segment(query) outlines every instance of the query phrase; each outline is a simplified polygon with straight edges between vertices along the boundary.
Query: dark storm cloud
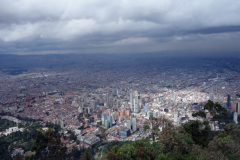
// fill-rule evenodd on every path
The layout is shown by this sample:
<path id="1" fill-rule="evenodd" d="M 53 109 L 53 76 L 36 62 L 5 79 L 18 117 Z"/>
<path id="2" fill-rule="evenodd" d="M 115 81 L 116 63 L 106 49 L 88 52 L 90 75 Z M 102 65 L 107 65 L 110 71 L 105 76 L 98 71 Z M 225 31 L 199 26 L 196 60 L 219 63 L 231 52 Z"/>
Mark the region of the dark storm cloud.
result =
<path id="1" fill-rule="evenodd" d="M 208 0 L 196 0 L 192 1 L 186 0 L 181 0 L 177 1 L 171 0 L 121 0 L 117 1 L 107 0 L 87 0 L 89 1 L 73 0 L 70 1 L 62 0 L 2 0 L 0 7 L 0 53 L 36 54 L 57 53 L 113 53 L 169 50 L 190 49 L 202 49 L 203 47 L 207 50 L 219 49 L 218 45 L 225 46 L 226 49 L 239 49 L 238 46 L 231 46 L 240 41 L 239 31 L 240 29 L 240 1 L 218 0 L 206 1 Z M 228 42 L 223 42 L 226 38 Z"/>
<path id="2" fill-rule="evenodd" d="M 199 29 L 191 31 L 188 31 L 188 33 L 201 34 L 208 34 L 219 33 L 234 32 L 239 32 L 240 30 L 240 25 L 238 26 L 226 26 L 214 27 Z"/>

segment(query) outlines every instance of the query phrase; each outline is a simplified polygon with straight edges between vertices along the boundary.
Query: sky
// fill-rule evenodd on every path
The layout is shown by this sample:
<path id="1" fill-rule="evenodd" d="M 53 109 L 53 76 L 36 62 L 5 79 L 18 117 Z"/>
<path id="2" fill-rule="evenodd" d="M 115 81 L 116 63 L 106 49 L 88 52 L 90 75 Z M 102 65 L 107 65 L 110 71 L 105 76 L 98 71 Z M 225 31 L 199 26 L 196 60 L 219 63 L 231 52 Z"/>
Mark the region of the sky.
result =
<path id="1" fill-rule="evenodd" d="M 118 53 L 132 53 L 151 52 L 174 51 L 181 51 L 192 52 L 196 51 L 209 52 L 236 52 L 240 51 L 240 0 L 138 0 L 0 0 L 0 54 L 20 54 L 24 55 L 31 54 L 35 55 L 40 54 L 88 53 L 105 53 L 109 54 Z"/>

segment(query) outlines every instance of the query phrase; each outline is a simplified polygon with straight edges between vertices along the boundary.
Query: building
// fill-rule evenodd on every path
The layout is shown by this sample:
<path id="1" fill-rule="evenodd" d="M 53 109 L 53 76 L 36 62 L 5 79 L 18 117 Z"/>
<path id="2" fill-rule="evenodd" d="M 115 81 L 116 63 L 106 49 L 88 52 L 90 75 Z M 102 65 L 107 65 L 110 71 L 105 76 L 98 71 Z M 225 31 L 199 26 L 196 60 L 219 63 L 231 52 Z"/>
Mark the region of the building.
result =
<path id="1" fill-rule="evenodd" d="M 130 108 L 132 112 L 133 110 L 133 93 L 131 88 L 130 90 Z"/>
<path id="2" fill-rule="evenodd" d="M 146 114 L 149 110 L 149 104 L 147 103 L 146 102 L 144 110 Z"/>
<path id="3" fill-rule="evenodd" d="M 111 115 L 114 121 L 115 120 L 118 118 L 118 113 L 116 112 L 112 112 Z"/>
<path id="4" fill-rule="evenodd" d="M 58 123 L 59 125 L 58 120 L 54 119 L 56 120 L 53 121 L 54 125 L 58 125 Z"/>
<path id="5" fill-rule="evenodd" d="M 231 107 L 231 103 L 230 102 L 231 98 L 229 94 L 227 96 L 227 109 L 230 109 Z"/>
<path id="6" fill-rule="evenodd" d="M 213 88 L 209 95 L 209 99 L 212 101 L 214 101 L 214 97 Z"/>
<path id="7" fill-rule="evenodd" d="M 137 129 L 137 124 L 136 126 L 137 123 L 136 118 L 132 118 L 132 128 L 134 129 L 131 129 L 135 132 Z"/>
<path id="8" fill-rule="evenodd" d="M 60 127 L 63 128 L 64 128 L 64 123 L 61 119 L 60 123 Z"/>
<path id="9" fill-rule="evenodd" d="M 147 116 L 148 118 L 153 117 L 153 112 L 149 110 L 147 113 Z"/>
<path id="10" fill-rule="evenodd" d="M 79 107 L 78 110 L 79 113 L 83 113 L 83 108 L 81 107 Z"/>
<path id="11" fill-rule="evenodd" d="M 114 88 L 114 95 L 118 95 L 118 89 L 116 88 Z"/>
<path id="12" fill-rule="evenodd" d="M 157 111 L 153 111 L 153 117 L 157 118 L 158 116 L 158 112 Z"/>
<path id="13" fill-rule="evenodd" d="M 124 127 L 119 130 L 119 135 L 122 136 L 126 137 L 130 136 L 130 129 Z"/>
<path id="14" fill-rule="evenodd" d="M 139 109 L 140 111 L 139 106 L 138 96 L 135 96 L 134 99 L 134 111 L 135 113 L 139 113 Z"/>
<path id="15" fill-rule="evenodd" d="M 240 102 L 238 102 L 237 104 L 238 108 L 238 112 L 237 110 L 238 115 L 240 115 Z"/>
<path id="16" fill-rule="evenodd" d="M 238 103 L 236 103 L 236 105 L 235 112 L 238 113 Z"/>
<path id="17" fill-rule="evenodd" d="M 108 129 L 109 129 L 109 123 L 107 119 L 105 121 L 105 128 Z"/>
<path id="18" fill-rule="evenodd" d="M 94 110 L 96 109 L 96 101 L 95 100 L 91 100 L 90 103 L 91 108 Z"/>
<path id="19" fill-rule="evenodd" d="M 107 118 L 106 114 L 102 114 L 102 125 L 105 125 L 105 121 Z"/>
<path id="20" fill-rule="evenodd" d="M 112 116 L 109 116 L 108 118 L 109 126 L 112 127 Z"/>
<path id="21" fill-rule="evenodd" d="M 233 120 L 237 125 L 238 121 L 238 116 L 237 112 L 234 112 Z"/>
<path id="22" fill-rule="evenodd" d="M 130 111 L 126 109 L 127 110 L 124 110 L 126 116 L 130 116 Z"/>
<path id="23" fill-rule="evenodd" d="M 109 94 L 106 94 L 106 107 L 109 108 Z"/>
<path id="24" fill-rule="evenodd" d="M 131 120 L 127 120 L 127 128 L 131 130 Z"/>
<path id="25" fill-rule="evenodd" d="M 178 111 L 174 111 L 174 122 L 177 123 L 178 123 Z"/>
<path id="26" fill-rule="evenodd" d="M 99 142 L 100 140 L 100 138 L 94 135 L 89 135 L 83 136 L 79 135 L 78 137 L 77 135 L 77 139 L 80 141 L 85 143 L 89 145 L 93 145 Z"/>

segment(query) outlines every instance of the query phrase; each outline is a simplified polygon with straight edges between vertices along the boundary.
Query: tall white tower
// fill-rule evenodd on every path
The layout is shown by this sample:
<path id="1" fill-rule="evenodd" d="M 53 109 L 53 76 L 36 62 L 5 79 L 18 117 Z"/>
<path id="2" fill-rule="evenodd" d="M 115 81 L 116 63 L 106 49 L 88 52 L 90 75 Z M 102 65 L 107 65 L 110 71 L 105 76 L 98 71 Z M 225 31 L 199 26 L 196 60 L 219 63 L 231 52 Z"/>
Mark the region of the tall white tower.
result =
<path id="1" fill-rule="evenodd" d="M 135 113 L 139 113 L 139 105 L 138 96 L 135 96 L 134 99 L 134 111 Z"/>
<path id="2" fill-rule="evenodd" d="M 133 93 L 131 88 L 130 90 L 130 108 L 132 112 L 133 110 Z"/>
<path id="3" fill-rule="evenodd" d="M 178 121 L 178 111 L 174 111 L 174 122 L 177 123 Z"/>
<path id="4" fill-rule="evenodd" d="M 237 112 L 234 112 L 234 116 L 233 119 L 236 124 L 238 123 L 238 116 Z"/>
<path id="5" fill-rule="evenodd" d="M 109 108 L 109 94 L 107 92 L 106 97 L 106 107 Z"/>

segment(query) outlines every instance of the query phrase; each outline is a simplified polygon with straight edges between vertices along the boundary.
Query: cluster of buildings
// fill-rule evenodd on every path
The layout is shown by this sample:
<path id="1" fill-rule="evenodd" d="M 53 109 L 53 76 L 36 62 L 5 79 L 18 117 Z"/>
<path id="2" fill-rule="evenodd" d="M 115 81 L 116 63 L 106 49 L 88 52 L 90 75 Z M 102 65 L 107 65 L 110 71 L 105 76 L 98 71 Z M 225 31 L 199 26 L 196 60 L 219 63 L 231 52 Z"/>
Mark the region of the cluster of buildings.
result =
<path id="1" fill-rule="evenodd" d="M 7 131 L 3 132 L 0 132 L 0 136 L 5 135 L 5 136 L 9 135 L 14 132 L 21 131 L 21 132 L 25 129 L 23 128 L 18 128 L 18 126 L 14 127 L 11 127 L 5 130 Z"/>
<path id="2" fill-rule="evenodd" d="M 60 126 L 64 130 L 78 130 L 81 126 L 81 136 L 92 136 L 95 138 L 83 137 L 78 136 L 82 143 L 91 144 L 97 141 L 96 137 L 100 132 L 95 129 L 99 124 L 106 129 L 107 141 L 116 140 L 132 140 L 149 136 L 149 132 L 142 131 L 144 124 L 149 123 L 149 117 L 161 117 L 172 121 L 176 127 L 190 120 L 201 119 L 198 117 L 192 117 L 192 114 L 200 110 L 204 110 L 203 105 L 210 99 L 221 104 L 229 110 L 234 111 L 240 116 L 240 112 L 238 108 L 240 100 L 237 94 L 240 94 L 240 73 L 230 69 L 232 67 L 218 67 L 214 68 L 215 62 L 194 62 L 193 67 L 188 67 L 186 63 L 172 65 L 162 61 L 162 64 L 151 59 L 155 63 L 147 63 L 150 65 L 139 65 L 132 67 L 117 67 L 103 66 L 97 63 L 93 63 L 92 67 L 81 65 L 61 67 L 54 67 L 50 69 L 44 68 L 32 68 L 22 74 L 16 75 L 9 75 L 3 72 L 0 72 L 0 91 L 0 110 L 25 118 L 42 119 L 46 122 L 50 122 Z M 132 64 L 132 62 L 127 58 L 125 64 Z M 207 111 L 207 118 L 213 117 Z"/>

